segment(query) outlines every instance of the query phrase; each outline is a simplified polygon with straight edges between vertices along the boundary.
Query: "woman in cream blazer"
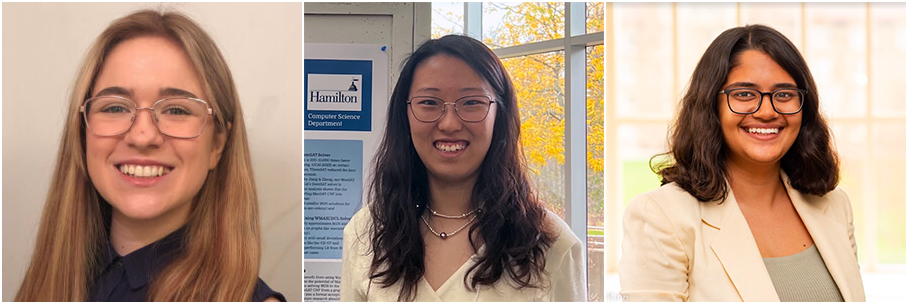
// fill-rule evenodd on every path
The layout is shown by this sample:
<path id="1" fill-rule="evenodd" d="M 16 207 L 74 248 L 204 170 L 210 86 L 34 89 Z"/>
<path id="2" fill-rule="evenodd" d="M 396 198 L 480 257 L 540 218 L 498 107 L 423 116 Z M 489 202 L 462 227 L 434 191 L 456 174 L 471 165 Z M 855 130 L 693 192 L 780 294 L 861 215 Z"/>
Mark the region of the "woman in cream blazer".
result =
<path id="1" fill-rule="evenodd" d="M 627 207 L 624 218 L 625 233 L 622 258 L 619 271 L 623 295 L 634 301 L 780 301 L 763 262 L 753 236 L 733 194 L 721 201 L 700 202 L 675 184 L 671 183 L 634 198 Z M 802 194 L 790 187 L 788 176 L 782 172 L 792 203 L 809 231 L 845 301 L 865 301 L 863 287 L 857 262 L 851 206 L 845 191 L 837 189 L 822 197 Z"/>
<path id="2" fill-rule="evenodd" d="M 726 30 L 709 46 L 695 70 L 670 137 L 669 161 L 656 166 L 664 184 L 661 188 L 636 196 L 627 207 L 624 218 L 624 235 L 619 272 L 622 295 L 633 301 L 865 301 L 857 258 L 851 205 L 845 192 L 838 188 L 838 157 L 831 144 L 831 134 L 820 112 L 816 86 L 803 58 L 789 40 L 773 29 L 758 24 Z"/>

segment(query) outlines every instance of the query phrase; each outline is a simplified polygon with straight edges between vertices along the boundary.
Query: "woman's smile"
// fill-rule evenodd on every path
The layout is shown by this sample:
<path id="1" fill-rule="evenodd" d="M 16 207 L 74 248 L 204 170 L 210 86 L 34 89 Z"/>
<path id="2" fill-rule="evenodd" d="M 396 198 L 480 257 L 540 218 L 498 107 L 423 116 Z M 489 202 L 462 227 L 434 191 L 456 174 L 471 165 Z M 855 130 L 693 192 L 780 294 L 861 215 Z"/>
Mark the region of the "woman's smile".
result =
<path id="1" fill-rule="evenodd" d="M 152 160 L 126 160 L 128 161 L 119 162 L 115 164 L 113 169 L 120 172 L 120 176 L 127 184 L 138 187 L 149 187 L 157 185 L 168 177 L 175 168 L 175 166 Z"/>
<path id="2" fill-rule="evenodd" d="M 438 150 L 441 155 L 445 157 L 455 157 L 462 154 L 469 146 L 469 142 L 464 140 L 459 141 L 453 140 L 439 140 L 434 143 L 435 150 Z"/>

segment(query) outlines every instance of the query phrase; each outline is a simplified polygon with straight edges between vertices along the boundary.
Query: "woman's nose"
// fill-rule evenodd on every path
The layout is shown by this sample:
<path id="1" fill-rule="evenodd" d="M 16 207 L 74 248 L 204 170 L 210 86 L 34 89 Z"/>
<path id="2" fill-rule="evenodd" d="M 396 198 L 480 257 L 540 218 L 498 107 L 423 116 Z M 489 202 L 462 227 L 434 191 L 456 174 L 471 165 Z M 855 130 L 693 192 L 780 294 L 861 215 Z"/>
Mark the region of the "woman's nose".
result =
<path id="1" fill-rule="evenodd" d="M 159 147 L 163 142 L 163 137 L 156 124 L 154 117 L 154 112 L 150 109 L 136 109 L 137 113 L 131 126 L 124 138 L 130 146 L 133 146 L 139 149 L 145 149 L 151 147 Z"/>

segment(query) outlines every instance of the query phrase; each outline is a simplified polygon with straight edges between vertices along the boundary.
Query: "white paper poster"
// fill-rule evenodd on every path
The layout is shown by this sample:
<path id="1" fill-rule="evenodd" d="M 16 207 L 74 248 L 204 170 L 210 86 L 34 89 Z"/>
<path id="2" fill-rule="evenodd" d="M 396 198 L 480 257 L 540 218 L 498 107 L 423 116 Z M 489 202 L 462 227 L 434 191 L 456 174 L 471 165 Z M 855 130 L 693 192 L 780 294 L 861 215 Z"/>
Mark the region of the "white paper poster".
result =
<path id="1" fill-rule="evenodd" d="M 371 162 L 382 134 L 389 95 L 388 46 L 368 44 L 304 44 L 304 174 L 304 302 L 338 301 L 343 249 L 343 229 L 349 220 L 363 205 L 363 198 L 367 188 Z"/>

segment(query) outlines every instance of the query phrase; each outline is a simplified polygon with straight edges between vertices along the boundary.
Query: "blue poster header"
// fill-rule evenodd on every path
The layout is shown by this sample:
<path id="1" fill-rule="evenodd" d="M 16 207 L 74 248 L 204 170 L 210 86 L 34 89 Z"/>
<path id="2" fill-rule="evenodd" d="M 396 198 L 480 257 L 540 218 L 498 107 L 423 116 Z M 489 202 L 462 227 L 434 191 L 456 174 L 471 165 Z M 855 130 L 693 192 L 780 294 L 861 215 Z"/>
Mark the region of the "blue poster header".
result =
<path id="1" fill-rule="evenodd" d="M 326 130 L 339 131 L 371 131 L 372 115 L 373 75 L 372 60 L 327 60 L 305 59 L 304 64 L 305 116 L 305 130 L 322 131 Z"/>

